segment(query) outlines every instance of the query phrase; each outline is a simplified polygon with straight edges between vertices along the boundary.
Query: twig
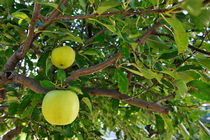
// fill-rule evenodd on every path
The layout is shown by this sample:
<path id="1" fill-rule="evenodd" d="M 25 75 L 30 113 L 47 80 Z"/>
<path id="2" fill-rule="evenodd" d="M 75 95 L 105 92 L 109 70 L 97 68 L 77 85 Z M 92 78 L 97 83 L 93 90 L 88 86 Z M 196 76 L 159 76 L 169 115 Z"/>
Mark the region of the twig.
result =
<path id="1" fill-rule="evenodd" d="M 191 50 L 199 52 L 203 54 L 210 55 L 210 52 L 200 49 L 199 48 L 202 44 L 204 40 L 202 40 L 202 41 L 198 47 L 195 47 L 191 45 L 188 45 L 188 48 L 192 49 Z M 154 34 L 154 35 L 163 36 L 165 36 L 173 40 L 174 40 L 173 36 L 169 35 L 169 34 L 155 33 Z"/>
<path id="2" fill-rule="evenodd" d="M 203 54 L 209 55 L 210 57 L 210 52 L 200 49 L 191 45 L 188 46 L 188 47 L 193 50 L 199 52 Z"/>
<path id="3" fill-rule="evenodd" d="M 174 93 L 164 98 L 157 101 L 156 104 L 159 104 L 166 101 L 175 97 L 177 95 Z"/>
<path id="4" fill-rule="evenodd" d="M 10 130 L 3 135 L 2 140 L 11 140 L 16 136 L 21 133 L 21 131 L 23 127 L 24 126 L 18 126 L 15 128 Z"/>
<path id="5" fill-rule="evenodd" d="M 110 89 L 98 88 L 84 88 L 84 90 L 88 92 L 91 95 L 99 96 L 112 97 L 110 98 L 118 99 L 131 105 L 132 105 L 143 108 L 156 112 L 166 114 L 168 113 L 168 108 L 164 106 L 154 103 L 149 102 L 142 100 L 138 99 L 134 99 L 127 95 L 121 93 L 115 90 Z M 129 99 L 130 100 L 125 100 L 125 99 Z"/>
<path id="6" fill-rule="evenodd" d="M 72 80 L 75 80 L 82 76 L 89 75 L 93 73 L 98 72 L 98 71 L 103 69 L 109 66 L 114 63 L 117 59 L 121 57 L 121 53 L 118 53 L 116 54 L 112 57 L 105 61 L 99 64 L 92 66 L 88 68 L 86 68 L 80 69 L 74 72 L 71 76 L 67 77 L 68 78 L 64 81 L 67 82 L 68 82 Z"/>
<path id="7" fill-rule="evenodd" d="M 172 9 L 155 9 L 155 10 L 139 11 L 126 11 L 112 12 L 101 14 L 92 14 L 88 15 L 72 16 L 64 16 L 52 18 L 41 16 L 39 16 L 40 19 L 44 21 L 55 21 L 65 19 L 84 19 L 98 17 L 108 17 L 116 15 L 142 15 L 147 14 L 160 13 L 164 13 Z"/>
<path id="8" fill-rule="evenodd" d="M 155 33 L 158 29 L 160 27 L 164 25 L 165 24 L 159 23 L 155 23 L 157 24 L 154 24 L 152 28 L 148 29 L 148 31 L 144 34 L 141 36 L 142 37 L 138 39 L 138 44 L 141 45 L 143 44 L 146 39 L 153 35 L 153 33 Z"/>

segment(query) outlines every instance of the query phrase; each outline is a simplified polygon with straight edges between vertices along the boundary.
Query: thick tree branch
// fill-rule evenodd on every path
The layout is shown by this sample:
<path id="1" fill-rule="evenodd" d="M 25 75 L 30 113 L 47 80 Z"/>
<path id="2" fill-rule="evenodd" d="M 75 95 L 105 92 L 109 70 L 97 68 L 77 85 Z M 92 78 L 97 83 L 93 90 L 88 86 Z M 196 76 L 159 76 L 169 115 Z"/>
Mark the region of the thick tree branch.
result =
<path id="1" fill-rule="evenodd" d="M 156 112 L 160 113 L 167 114 L 169 110 L 168 109 L 167 107 L 159 105 L 160 104 L 153 103 L 138 99 L 134 99 L 127 95 L 121 93 L 115 90 L 110 89 L 98 88 L 85 88 L 84 90 L 88 92 L 88 94 L 96 96 L 101 96 L 110 97 L 116 99 L 122 100 L 122 101 L 127 103 L 131 105 L 143 108 Z"/>
<path id="2" fill-rule="evenodd" d="M 122 100 L 122 101 L 135 106 L 143 108 L 148 109 L 155 112 L 166 114 L 168 113 L 168 108 L 155 103 L 151 103 L 143 100 L 137 99 L 135 99 L 127 95 L 121 93 L 115 90 L 98 88 L 84 88 L 84 90 L 88 92 L 88 94 L 96 96 L 100 96 L 109 97 L 116 99 Z M 0 77 L 0 84 L 5 84 L 5 81 L 1 80 L 3 79 L 7 79 L 6 83 L 12 82 L 16 82 L 22 84 L 32 90 L 37 93 L 44 94 L 45 94 L 51 90 L 54 90 L 52 89 L 48 89 L 43 87 L 33 79 L 30 78 L 20 74 L 14 73 L 16 72 L 11 73 L 8 72 L 3 74 Z"/>
<path id="3" fill-rule="evenodd" d="M 126 11 L 112 12 L 101 14 L 92 14 L 88 15 L 72 16 L 64 16 L 52 18 L 42 16 L 38 17 L 44 21 L 55 21 L 63 19 L 84 19 L 98 17 L 108 17 L 116 15 L 142 15 L 147 14 L 160 13 L 164 13 L 172 9 L 155 9 L 155 10 L 139 11 Z"/>
<path id="4" fill-rule="evenodd" d="M 10 71 L 14 70 L 16 65 L 19 61 L 19 60 L 23 59 L 27 52 L 30 47 L 33 40 L 34 35 L 34 31 L 36 23 L 36 21 L 38 17 L 40 9 L 40 5 L 36 2 L 35 3 L 34 9 L 31 21 L 29 25 L 29 28 L 27 37 L 24 43 L 25 44 L 22 44 L 18 50 L 11 56 L 5 65 L 3 71 Z"/>
<path id="5" fill-rule="evenodd" d="M 11 140 L 16 136 L 20 134 L 23 127 L 24 126 L 17 126 L 17 127 L 11 130 L 10 130 L 3 135 L 2 140 Z"/>
<path id="6" fill-rule="evenodd" d="M 117 59 L 121 57 L 121 53 L 118 53 L 116 54 L 112 57 L 105 61 L 99 64 L 92 66 L 88 68 L 80 69 L 76 71 L 64 81 L 67 82 L 68 82 L 72 80 L 75 80 L 82 76 L 89 75 L 93 73 L 98 72 L 98 71 L 103 69 L 109 66 L 114 63 Z"/>
<path id="7" fill-rule="evenodd" d="M 21 84 L 27 87 L 37 93 L 47 93 L 47 92 L 51 90 L 49 89 L 43 88 L 38 82 L 21 74 L 19 74 L 15 72 L 6 72 L 0 75 L 0 84 L 7 84 L 12 82 L 16 82 Z"/>

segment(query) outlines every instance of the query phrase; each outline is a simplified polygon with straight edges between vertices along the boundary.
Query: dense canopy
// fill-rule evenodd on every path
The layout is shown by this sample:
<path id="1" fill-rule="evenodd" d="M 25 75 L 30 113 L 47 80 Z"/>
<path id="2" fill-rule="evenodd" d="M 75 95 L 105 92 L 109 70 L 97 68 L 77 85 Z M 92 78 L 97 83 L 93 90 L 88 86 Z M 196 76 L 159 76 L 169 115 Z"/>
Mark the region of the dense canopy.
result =
<path id="1" fill-rule="evenodd" d="M 151 139 L 203 139 L 208 139 L 209 135 L 208 124 L 204 124 L 198 120 L 207 113 L 200 109 L 201 105 L 210 101 L 210 46 L 209 25 L 210 19 L 209 0 L 86 0 L 0 0 L 0 133 L 2 140 L 15 139 L 53 139 L 57 140 L 68 139 L 99 139 L 107 137 L 111 131 L 116 138 L 128 140 Z M 41 104 L 45 94 L 50 91 L 55 90 L 70 90 L 78 95 L 80 103 L 79 116 L 72 124 L 61 126 L 51 125 L 45 120 L 41 111 Z M 61 46 L 68 46 L 74 49 L 76 56 L 74 64 L 66 69 L 60 69 L 54 66 L 51 61 L 51 50 Z M 61 53 L 58 57 L 63 57 Z"/>

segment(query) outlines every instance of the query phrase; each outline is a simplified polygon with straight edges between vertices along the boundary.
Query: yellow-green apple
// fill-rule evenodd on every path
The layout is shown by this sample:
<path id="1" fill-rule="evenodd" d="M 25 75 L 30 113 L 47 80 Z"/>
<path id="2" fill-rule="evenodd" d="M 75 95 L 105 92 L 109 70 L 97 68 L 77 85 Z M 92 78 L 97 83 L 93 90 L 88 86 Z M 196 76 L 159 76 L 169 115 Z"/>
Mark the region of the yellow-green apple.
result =
<path id="1" fill-rule="evenodd" d="M 79 100 L 77 95 L 73 92 L 69 90 L 54 90 L 49 92 L 45 95 L 45 96 L 42 103 L 42 113 L 44 117 L 50 124 L 57 125 L 66 125 L 71 123 L 75 120 L 78 115 L 79 109 Z"/>
<path id="2" fill-rule="evenodd" d="M 75 52 L 72 48 L 67 46 L 62 46 L 64 47 L 60 47 L 53 49 L 51 56 L 51 60 L 52 64 L 61 69 L 65 69 L 72 65 L 74 63 L 75 59 Z"/>

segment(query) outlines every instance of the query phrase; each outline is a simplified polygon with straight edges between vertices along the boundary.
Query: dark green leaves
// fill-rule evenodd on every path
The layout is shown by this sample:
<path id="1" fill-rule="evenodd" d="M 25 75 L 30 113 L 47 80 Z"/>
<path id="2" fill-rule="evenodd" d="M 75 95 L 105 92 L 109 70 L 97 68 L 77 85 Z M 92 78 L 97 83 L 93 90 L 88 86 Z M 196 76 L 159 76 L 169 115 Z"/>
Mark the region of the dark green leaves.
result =
<path id="1" fill-rule="evenodd" d="M 189 93 L 198 98 L 203 100 L 210 101 L 210 84 L 204 82 L 199 80 L 196 80 L 192 81 L 187 85 L 191 87 L 190 88 Z"/>
<path id="2" fill-rule="evenodd" d="M 119 90 L 121 93 L 127 93 L 128 91 L 128 85 L 129 87 L 128 82 L 128 80 L 126 75 L 122 70 L 116 69 L 115 72 L 115 76 L 118 84 Z"/>

